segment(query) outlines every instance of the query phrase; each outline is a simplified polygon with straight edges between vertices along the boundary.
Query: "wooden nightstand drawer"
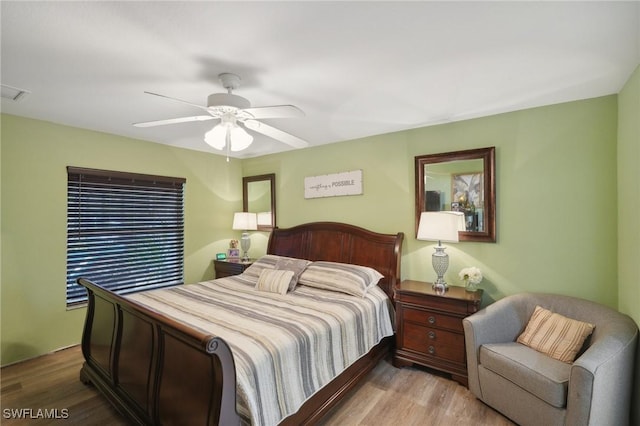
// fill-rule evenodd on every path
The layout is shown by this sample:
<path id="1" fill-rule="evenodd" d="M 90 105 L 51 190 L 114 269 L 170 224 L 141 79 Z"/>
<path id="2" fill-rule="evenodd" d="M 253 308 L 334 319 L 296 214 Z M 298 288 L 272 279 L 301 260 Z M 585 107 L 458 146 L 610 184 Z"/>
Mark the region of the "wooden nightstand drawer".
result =
<path id="1" fill-rule="evenodd" d="M 253 260 L 248 261 L 232 260 L 214 260 L 215 278 L 220 278 L 240 274 L 253 263 Z"/>
<path id="2" fill-rule="evenodd" d="M 407 365 L 418 364 L 449 373 L 453 379 L 466 386 L 467 378 L 464 331 L 462 322 L 465 317 L 479 310 L 483 290 L 475 292 L 467 292 L 462 287 L 450 287 L 446 293 L 438 293 L 432 288 L 430 283 L 405 280 L 396 289 L 395 299 L 397 324 L 396 345 L 393 360 L 395 366 L 400 367 Z"/>
<path id="3" fill-rule="evenodd" d="M 467 306 L 453 300 L 442 297 L 442 295 L 429 296 L 410 294 L 404 294 L 400 297 L 403 303 L 421 306 L 425 306 L 425 297 L 429 298 L 428 304 L 430 309 L 437 310 L 450 314 L 455 314 L 465 316 L 469 314 L 467 311 Z"/>
<path id="4" fill-rule="evenodd" d="M 451 330 L 461 332 L 463 332 L 463 327 L 460 318 L 455 317 L 430 311 L 411 308 L 403 308 L 403 317 L 405 321 L 412 322 L 427 326 Z"/>
<path id="5" fill-rule="evenodd" d="M 423 354 L 444 359 L 463 364 L 465 363 L 464 339 L 464 335 L 427 327 L 421 326 L 411 323 L 405 323 L 403 335 L 403 347 L 410 350 L 414 350 Z"/>

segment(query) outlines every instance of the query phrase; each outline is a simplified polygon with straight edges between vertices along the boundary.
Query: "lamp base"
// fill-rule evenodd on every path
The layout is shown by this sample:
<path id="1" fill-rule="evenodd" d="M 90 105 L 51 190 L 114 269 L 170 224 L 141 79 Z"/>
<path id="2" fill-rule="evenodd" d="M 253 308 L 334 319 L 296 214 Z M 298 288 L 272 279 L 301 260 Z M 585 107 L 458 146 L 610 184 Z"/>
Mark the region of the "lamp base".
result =
<path id="1" fill-rule="evenodd" d="M 446 292 L 449 286 L 446 282 L 443 277 L 448 268 L 449 262 L 449 258 L 448 254 L 444 252 L 446 247 L 442 246 L 439 241 L 439 245 L 434 247 L 436 252 L 432 254 L 432 264 L 435 271 L 437 275 L 437 280 L 433 283 L 432 288 L 438 292 Z"/>
<path id="2" fill-rule="evenodd" d="M 248 253 L 248 251 L 251 245 L 251 241 L 248 232 L 244 231 L 246 232 L 243 232 L 241 237 L 240 244 L 243 251 L 243 255 L 241 259 L 243 261 L 249 261 L 250 259 Z"/>
<path id="3" fill-rule="evenodd" d="M 434 282 L 432 285 L 432 289 L 437 293 L 444 293 L 448 291 L 449 287 L 447 283 L 440 283 Z"/>

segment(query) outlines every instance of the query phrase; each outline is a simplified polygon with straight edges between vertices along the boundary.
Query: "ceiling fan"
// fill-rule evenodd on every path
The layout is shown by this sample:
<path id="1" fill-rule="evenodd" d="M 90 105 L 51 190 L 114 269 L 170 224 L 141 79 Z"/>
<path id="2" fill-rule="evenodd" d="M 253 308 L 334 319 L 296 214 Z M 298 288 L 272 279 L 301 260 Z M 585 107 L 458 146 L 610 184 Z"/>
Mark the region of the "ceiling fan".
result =
<path id="1" fill-rule="evenodd" d="M 244 130 L 242 126 L 282 142 L 295 148 L 303 148 L 309 146 L 307 141 L 259 121 L 259 119 L 300 117 L 304 116 L 304 112 L 293 105 L 280 105 L 252 108 L 250 102 L 245 98 L 231 93 L 240 86 L 240 76 L 230 73 L 223 73 L 217 76 L 228 93 L 215 93 L 208 96 L 206 106 L 195 104 L 189 102 L 155 93 L 145 91 L 145 93 L 183 103 L 205 110 L 209 114 L 137 123 L 132 124 L 137 127 L 150 127 L 171 124 L 219 119 L 221 121 L 205 134 L 205 141 L 215 149 L 237 151 L 245 149 L 252 143 L 253 137 Z"/>

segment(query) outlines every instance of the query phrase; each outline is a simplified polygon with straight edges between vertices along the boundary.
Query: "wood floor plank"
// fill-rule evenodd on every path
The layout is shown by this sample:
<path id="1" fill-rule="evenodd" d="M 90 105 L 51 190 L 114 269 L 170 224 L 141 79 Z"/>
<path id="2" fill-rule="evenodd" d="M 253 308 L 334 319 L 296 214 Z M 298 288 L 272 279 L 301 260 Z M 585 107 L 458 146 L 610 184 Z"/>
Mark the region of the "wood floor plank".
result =
<path id="1" fill-rule="evenodd" d="M 127 423 L 94 387 L 82 384 L 79 379 L 79 373 L 83 360 L 79 345 L 68 349 L 2 368 L 1 373 L 1 383 L 0 404 L 2 408 L 1 425 L 50 425 L 63 424 L 102 425 L 126 425 Z M 13 418 L 7 418 L 7 414 L 6 410 L 13 410 Z"/>
<path id="2" fill-rule="evenodd" d="M 400 369 L 394 368 L 388 360 L 382 360 L 363 383 L 355 388 L 346 398 L 323 419 L 320 426 L 384 426 L 388 425 L 417 426 L 431 425 L 436 426 L 465 426 L 469 425 L 488 426 L 515 426 L 512 422 L 474 397 L 468 389 L 440 374 L 417 367 L 408 367 Z"/>
<path id="3" fill-rule="evenodd" d="M 510 421 L 475 398 L 466 388 L 447 378 L 425 369 L 410 367 L 398 369 L 385 359 L 320 422 L 321 426 L 384 426 L 388 425 L 419 426 L 429 425 L 438 426 L 464 426 L 468 425 L 491 426 L 514 426 Z M 79 379 L 79 373 L 83 360 L 79 345 L 70 348 L 0 369 L 0 404 L 2 411 L 1 425 L 48 425 L 79 424 L 84 426 L 127 425 L 125 420 L 94 387 L 82 384 Z M 45 414 L 38 409 L 69 418 L 32 418 Z M 14 414 L 22 414 L 22 418 L 7 418 L 12 409 Z"/>

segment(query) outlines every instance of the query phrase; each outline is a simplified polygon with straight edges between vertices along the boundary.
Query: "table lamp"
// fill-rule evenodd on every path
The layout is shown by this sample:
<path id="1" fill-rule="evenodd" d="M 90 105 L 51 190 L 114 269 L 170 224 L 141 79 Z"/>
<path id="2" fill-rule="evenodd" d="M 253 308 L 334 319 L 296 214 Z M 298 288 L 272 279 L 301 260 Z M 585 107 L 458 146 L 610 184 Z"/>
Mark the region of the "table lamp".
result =
<path id="1" fill-rule="evenodd" d="M 442 241 L 449 242 L 459 242 L 459 231 L 465 231 L 465 219 L 464 212 L 442 211 L 440 212 L 425 212 L 421 213 L 417 236 L 417 240 L 438 241 L 438 245 L 434 247 L 435 251 L 432 255 L 432 265 L 437 275 L 437 279 L 433 284 L 433 288 L 438 291 L 445 291 L 449 288 L 443 277 L 448 268 L 449 262 L 449 256 L 444 251 L 446 247 L 441 244 Z"/>
<path id="2" fill-rule="evenodd" d="M 243 232 L 240 241 L 241 248 L 243 251 L 243 255 L 242 260 L 247 261 L 250 259 L 248 255 L 248 251 L 251 245 L 251 241 L 249 236 L 248 231 L 253 230 L 257 230 L 257 216 L 255 213 L 243 212 L 236 212 L 234 216 L 232 228 L 234 230 L 242 230 Z"/>

